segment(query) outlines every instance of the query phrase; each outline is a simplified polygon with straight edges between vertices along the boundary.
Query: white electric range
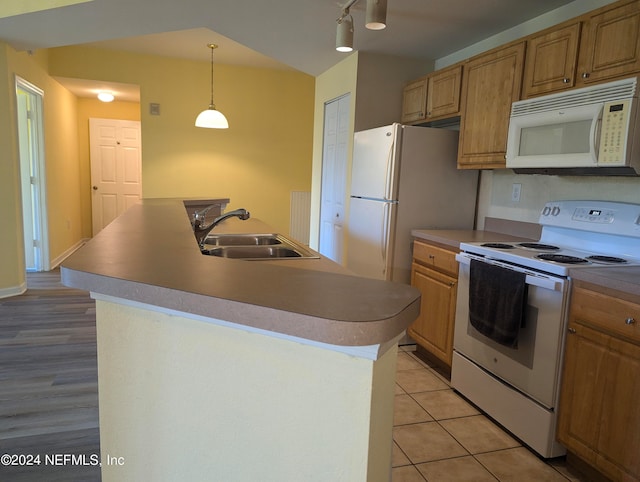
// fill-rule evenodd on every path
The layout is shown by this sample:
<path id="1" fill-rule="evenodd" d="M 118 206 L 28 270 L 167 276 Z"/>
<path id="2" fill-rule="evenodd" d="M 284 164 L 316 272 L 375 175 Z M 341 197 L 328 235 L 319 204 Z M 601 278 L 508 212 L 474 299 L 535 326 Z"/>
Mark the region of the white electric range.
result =
<path id="1" fill-rule="evenodd" d="M 613 266 L 640 266 L 640 205 L 605 201 L 549 201 L 542 210 L 539 219 L 542 229 L 538 242 L 520 243 L 460 243 L 461 252 L 455 257 L 460 263 L 451 385 L 543 457 L 553 457 L 564 454 L 564 449 L 555 439 L 555 433 L 561 368 L 567 322 L 572 269 L 588 268 L 607 269 Z M 507 346 L 496 338 L 480 332 L 470 321 L 471 296 L 478 300 L 478 291 L 470 290 L 471 266 L 491 265 L 497 268 L 496 275 L 502 277 L 503 271 L 520 273 L 525 282 L 522 324 L 519 328 L 515 346 Z M 509 293 L 509 286 L 503 286 L 504 293 Z"/>

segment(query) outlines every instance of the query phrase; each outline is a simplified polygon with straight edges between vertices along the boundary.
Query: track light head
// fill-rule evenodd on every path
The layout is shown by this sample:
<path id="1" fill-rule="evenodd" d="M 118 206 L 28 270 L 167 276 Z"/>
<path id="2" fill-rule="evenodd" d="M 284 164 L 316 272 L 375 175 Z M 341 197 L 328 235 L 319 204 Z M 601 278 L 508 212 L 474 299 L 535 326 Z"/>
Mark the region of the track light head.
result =
<path id="1" fill-rule="evenodd" d="M 383 30 L 386 26 L 387 0 L 367 0 L 366 5 L 366 10 L 365 25 L 367 29 L 374 30 Z"/>
<path id="2" fill-rule="evenodd" d="M 340 52 L 351 52 L 353 49 L 353 19 L 348 9 L 345 9 L 337 20 L 336 46 L 336 50 Z"/>

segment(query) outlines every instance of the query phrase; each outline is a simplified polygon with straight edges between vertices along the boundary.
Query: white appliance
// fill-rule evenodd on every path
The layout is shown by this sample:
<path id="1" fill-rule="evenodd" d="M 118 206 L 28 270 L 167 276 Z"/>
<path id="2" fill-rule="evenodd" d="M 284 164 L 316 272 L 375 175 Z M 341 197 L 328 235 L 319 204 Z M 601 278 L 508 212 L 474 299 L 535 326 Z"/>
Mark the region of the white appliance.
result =
<path id="1" fill-rule="evenodd" d="M 542 229 L 540 240 L 535 243 L 460 243 L 461 252 L 456 257 L 460 264 L 451 379 L 452 386 L 543 457 L 555 457 L 563 454 L 566 449 L 555 440 L 555 434 L 562 359 L 567 322 L 572 270 L 582 268 L 608 269 L 614 266 L 640 266 L 640 205 L 598 201 L 559 201 L 546 204 L 539 218 Z M 497 291 L 499 297 L 508 298 L 516 293 L 514 286 L 519 282 L 525 283 L 524 303 L 506 313 L 487 302 L 495 328 L 474 322 L 472 312 L 479 310 L 473 303 L 484 297 L 484 288 L 477 288 L 477 282 Z M 516 326 L 516 344 L 505 342 L 503 322 L 520 309 L 523 321 Z M 521 278 L 513 284 L 505 286 L 479 278 L 487 266 L 489 274 L 496 280 L 504 274 Z"/>
<path id="2" fill-rule="evenodd" d="M 457 154 L 458 132 L 452 130 L 406 126 L 396 123 L 355 133 L 352 168 L 347 241 L 347 268 L 364 277 L 409 283 L 412 257 L 412 229 L 471 229 L 474 225 L 478 172 L 457 169 Z"/>
<path id="3" fill-rule="evenodd" d="M 608 175 L 640 175 L 640 128 L 636 77 L 545 96 L 514 102 L 512 106 L 507 143 L 506 166 L 520 173 L 579 174 Z"/>

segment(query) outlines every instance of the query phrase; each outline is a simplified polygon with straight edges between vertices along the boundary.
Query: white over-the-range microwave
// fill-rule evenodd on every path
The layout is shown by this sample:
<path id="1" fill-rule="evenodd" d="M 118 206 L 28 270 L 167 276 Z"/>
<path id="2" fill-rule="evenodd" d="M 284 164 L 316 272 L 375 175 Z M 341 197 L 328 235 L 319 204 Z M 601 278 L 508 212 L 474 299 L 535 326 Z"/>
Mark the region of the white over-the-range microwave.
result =
<path id="1" fill-rule="evenodd" d="M 612 175 L 640 175 L 640 128 L 637 87 L 638 78 L 626 79 L 515 102 L 512 106 L 507 143 L 506 166 L 518 173 Z"/>

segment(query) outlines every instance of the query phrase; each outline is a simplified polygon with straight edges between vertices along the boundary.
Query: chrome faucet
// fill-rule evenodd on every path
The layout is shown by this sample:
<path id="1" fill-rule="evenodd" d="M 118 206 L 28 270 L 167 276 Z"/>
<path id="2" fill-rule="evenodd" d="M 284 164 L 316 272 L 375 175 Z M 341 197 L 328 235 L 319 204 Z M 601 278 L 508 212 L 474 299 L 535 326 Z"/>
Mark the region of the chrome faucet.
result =
<path id="1" fill-rule="evenodd" d="M 219 205 L 212 205 L 194 213 L 192 224 L 196 239 L 200 247 L 203 247 L 205 238 L 214 227 L 226 219 L 232 217 L 237 217 L 242 220 L 248 220 L 251 214 L 245 209 L 242 208 L 227 212 L 216 218 L 208 225 L 204 226 L 203 225 L 207 212 L 212 208 Z"/>

